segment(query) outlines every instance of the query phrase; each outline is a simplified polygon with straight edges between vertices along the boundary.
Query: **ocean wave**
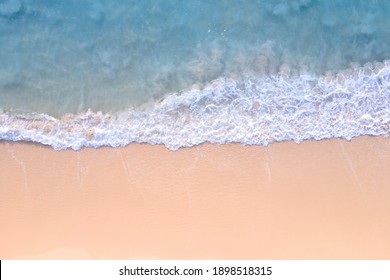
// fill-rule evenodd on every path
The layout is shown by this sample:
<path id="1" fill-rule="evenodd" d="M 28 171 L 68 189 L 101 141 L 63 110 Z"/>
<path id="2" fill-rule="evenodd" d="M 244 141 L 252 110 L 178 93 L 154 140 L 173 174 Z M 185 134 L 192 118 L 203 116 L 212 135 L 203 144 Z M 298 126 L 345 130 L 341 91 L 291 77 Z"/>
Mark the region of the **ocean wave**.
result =
<path id="1" fill-rule="evenodd" d="M 235 142 L 243 144 L 254 144 L 267 145 L 272 142 L 291 140 L 297 142 L 309 139 L 317 140 L 336 137 L 349 139 L 361 135 L 381 135 L 388 136 L 390 132 L 390 60 L 379 63 L 369 63 L 363 66 L 344 70 L 334 74 L 319 76 L 308 73 L 294 74 L 285 64 L 280 70 L 278 74 L 261 77 L 251 76 L 241 79 L 222 78 L 215 80 L 202 89 L 193 89 L 185 92 L 173 94 L 156 103 L 150 108 L 142 110 L 129 110 L 114 114 L 88 111 L 77 115 L 68 114 L 59 119 L 43 114 L 20 114 L 0 113 L 0 140 L 37 142 L 48 145 L 58 150 L 71 148 L 77 150 L 83 147 L 122 146 L 135 142 L 139 143 L 162 144 L 172 150 L 197 145 L 205 142 L 222 144 Z"/>

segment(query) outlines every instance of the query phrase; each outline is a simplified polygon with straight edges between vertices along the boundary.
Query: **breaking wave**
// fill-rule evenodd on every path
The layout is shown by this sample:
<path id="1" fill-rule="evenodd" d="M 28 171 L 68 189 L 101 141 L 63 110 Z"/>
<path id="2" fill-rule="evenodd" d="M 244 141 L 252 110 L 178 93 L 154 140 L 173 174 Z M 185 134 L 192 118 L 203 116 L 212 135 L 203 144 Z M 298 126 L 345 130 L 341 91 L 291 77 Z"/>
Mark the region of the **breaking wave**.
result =
<path id="1" fill-rule="evenodd" d="M 12 114 L 4 112 L 0 113 L 0 140 L 19 141 L 30 141 L 49 145 L 58 150 L 71 148 L 77 150 L 83 147 L 122 146 L 135 142 L 139 143 L 162 144 L 172 150 L 208 142 L 221 144 L 235 142 L 243 144 L 254 144 L 267 145 L 272 142 L 291 140 L 298 142 L 309 139 L 317 140 L 336 137 L 349 139 L 361 135 L 381 135 L 388 136 L 390 132 L 390 60 L 379 63 L 375 63 L 344 70 L 337 73 L 318 76 L 307 73 L 294 74 L 285 64 L 278 74 L 261 77 L 250 76 L 240 79 L 222 78 L 215 80 L 202 89 L 194 89 L 181 93 L 171 94 L 150 108 L 142 110 L 133 109 L 114 114 L 88 111 L 77 115 L 66 115 L 59 119 L 43 114 Z"/>

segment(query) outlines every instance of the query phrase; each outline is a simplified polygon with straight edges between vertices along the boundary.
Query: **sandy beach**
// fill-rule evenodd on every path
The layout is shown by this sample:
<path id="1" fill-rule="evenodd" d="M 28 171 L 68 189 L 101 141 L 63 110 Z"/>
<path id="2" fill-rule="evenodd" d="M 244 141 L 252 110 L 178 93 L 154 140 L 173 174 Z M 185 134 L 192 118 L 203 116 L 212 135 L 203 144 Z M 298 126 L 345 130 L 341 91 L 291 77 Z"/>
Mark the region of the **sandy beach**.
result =
<path id="1" fill-rule="evenodd" d="M 305 142 L 298 144 L 291 142 L 275 143 L 268 146 L 216 145 L 206 144 L 171 152 L 163 146 L 134 144 L 121 148 L 87 148 L 79 150 L 56 151 L 46 146 L 28 143 L 0 142 L 0 259 L 390 259 L 390 138 L 363 136 L 350 141 L 338 139 Z"/>

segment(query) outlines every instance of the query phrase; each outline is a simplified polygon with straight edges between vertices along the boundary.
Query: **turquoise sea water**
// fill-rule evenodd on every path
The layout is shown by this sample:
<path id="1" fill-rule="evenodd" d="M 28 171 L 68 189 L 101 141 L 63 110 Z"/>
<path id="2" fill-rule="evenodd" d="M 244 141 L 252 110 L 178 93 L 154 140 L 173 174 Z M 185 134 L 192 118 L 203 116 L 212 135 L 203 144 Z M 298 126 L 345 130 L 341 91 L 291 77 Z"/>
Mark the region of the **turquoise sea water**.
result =
<path id="1" fill-rule="evenodd" d="M 316 139 L 339 137 L 349 138 L 360 135 L 389 135 L 390 129 L 390 0 L 340 0 L 253 1 L 227 0 L 212 1 L 202 0 L 145 0 L 141 1 L 107 0 L 0 0 L 0 140 L 28 140 L 50 145 L 57 149 L 107 145 L 117 146 L 135 142 L 163 144 L 172 149 L 198 144 L 206 141 L 215 143 L 238 142 L 244 144 L 267 144 L 274 141 Z"/>

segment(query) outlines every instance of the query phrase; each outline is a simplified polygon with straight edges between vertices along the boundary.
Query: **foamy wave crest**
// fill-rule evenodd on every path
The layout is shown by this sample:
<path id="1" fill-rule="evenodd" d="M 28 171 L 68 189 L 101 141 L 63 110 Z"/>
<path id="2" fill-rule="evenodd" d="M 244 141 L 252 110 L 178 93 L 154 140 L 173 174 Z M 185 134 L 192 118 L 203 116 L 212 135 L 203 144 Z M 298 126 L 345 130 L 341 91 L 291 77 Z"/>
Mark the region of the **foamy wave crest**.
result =
<path id="1" fill-rule="evenodd" d="M 390 60 L 382 63 L 367 64 L 363 67 L 345 70 L 333 75 L 329 74 L 319 77 L 308 74 L 291 75 L 287 66 L 283 66 L 277 75 L 260 78 L 249 77 L 241 80 L 222 78 L 214 81 L 204 88 L 171 95 L 149 109 L 141 111 L 131 110 L 113 115 L 100 113 L 88 112 L 77 115 L 65 115 L 61 120 L 42 114 L 22 115 L 0 113 L 0 139 L 15 141 L 31 141 L 49 145 L 58 150 L 70 148 L 77 150 L 82 147 L 123 146 L 133 142 L 155 144 L 162 144 L 173 150 L 183 147 L 188 147 L 205 142 L 224 144 L 232 142 L 267 145 L 272 142 L 290 140 L 298 142 L 308 139 L 318 140 L 335 137 L 350 139 L 355 136 L 364 135 L 388 135 L 390 131 Z"/>

